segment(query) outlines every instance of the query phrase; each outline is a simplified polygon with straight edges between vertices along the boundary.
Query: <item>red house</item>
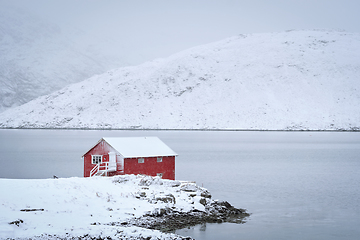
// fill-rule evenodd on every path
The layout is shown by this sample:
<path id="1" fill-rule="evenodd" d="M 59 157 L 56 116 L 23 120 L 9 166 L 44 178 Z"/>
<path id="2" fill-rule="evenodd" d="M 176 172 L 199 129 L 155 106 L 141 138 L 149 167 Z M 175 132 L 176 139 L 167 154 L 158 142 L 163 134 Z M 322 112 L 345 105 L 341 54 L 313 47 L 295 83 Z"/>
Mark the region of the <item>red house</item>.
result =
<path id="1" fill-rule="evenodd" d="M 175 180 L 175 157 L 178 155 L 158 138 L 156 137 L 141 137 L 119 138 L 110 137 L 100 139 L 96 145 L 94 146 L 83 155 L 84 167 L 84 177 L 101 176 L 109 176 L 129 174 L 141 174 L 153 176 L 159 176 L 165 179 Z"/>

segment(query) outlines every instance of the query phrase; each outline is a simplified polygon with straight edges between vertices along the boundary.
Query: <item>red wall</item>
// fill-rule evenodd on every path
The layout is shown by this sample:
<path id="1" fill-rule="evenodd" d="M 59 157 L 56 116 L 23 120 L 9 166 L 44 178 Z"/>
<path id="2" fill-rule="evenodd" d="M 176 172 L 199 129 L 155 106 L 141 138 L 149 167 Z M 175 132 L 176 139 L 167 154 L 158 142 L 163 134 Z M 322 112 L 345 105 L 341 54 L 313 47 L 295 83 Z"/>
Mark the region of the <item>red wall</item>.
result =
<path id="1" fill-rule="evenodd" d="M 128 158 L 124 159 L 124 172 L 121 171 L 111 172 L 108 173 L 109 176 L 127 174 L 141 174 L 153 176 L 157 176 L 157 173 L 161 173 L 163 174 L 162 178 L 165 179 L 175 180 L 175 156 L 168 156 L 166 157 L 162 157 L 162 162 L 157 162 L 157 157 L 144 157 L 144 163 L 138 163 L 138 158 Z M 102 141 L 99 143 L 88 152 L 84 156 L 84 177 L 90 177 L 90 172 L 96 165 L 91 163 L 91 155 L 103 155 L 103 162 L 109 162 L 109 152 L 117 152 L 104 141 Z"/>
<path id="2" fill-rule="evenodd" d="M 138 158 L 126 158 L 124 161 L 124 173 L 127 174 L 142 174 L 152 176 L 157 176 L 157 173 L 163 173 L 162 179 L 166 179 L 175 180 L 175 156 L 168 156 L 166 157 L 162 157 L 162 162 L 157 162 L 157 157 L 145 157 L 144 159 L 144 163 L 138 163 Z"/>
<path id="3" fill-rule="evenodd" d="M 94 147 L 87 153 L 84 156 L 84 177 L 90 177 L 90 172 L 96 165 L 91 163 L 92 161 L 92 155 L 103 155 L 103 159 L 102 157 L 103 162 L 108 162 L 109 160 L 109 152 L 116 152 L 115 150 L 104 141 L 102 141 L 99 143 Z"/>

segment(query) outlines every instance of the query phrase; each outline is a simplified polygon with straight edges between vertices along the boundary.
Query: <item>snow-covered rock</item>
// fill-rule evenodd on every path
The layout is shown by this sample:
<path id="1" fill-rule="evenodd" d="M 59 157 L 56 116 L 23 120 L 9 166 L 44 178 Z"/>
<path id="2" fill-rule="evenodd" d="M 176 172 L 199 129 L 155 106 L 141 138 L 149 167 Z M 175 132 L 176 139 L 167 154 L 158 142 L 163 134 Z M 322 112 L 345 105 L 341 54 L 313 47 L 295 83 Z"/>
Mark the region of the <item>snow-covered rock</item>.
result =
<path id="1" fill-rule="evenodd" d="M 190 193 L 182 190 L 182 185 L 186 184 L 178 181 L 164 180 L 157 177 L 125 175 L 123 176 L 83 178 L 68 178 L 33 180 L 0 179 L 0 239 L 12 238 L 53 239 L 81 236 L 106 238 L 107 236 L 116 237 L 125 237 L 137 239 L 181 239 L 181 237 L 174 234 L 168 234 L 142 227 L 150 226 L 150 221 L 156 221 L 156 216 L 162 216 L 170 211 L 183 214 L 205 211 L 205 207 L 210 211 L 216 210 L 217 203 L 209 198 L 202 197 L 202 193 L 208 190 L 196 186 L 196 192 Z"/>
<path id="2" fill-rule="evenodd" d="M 179 53 L 165 59 L 159 59 L 134 67 L 119 68 L 70 86 L 46 96 L 41 97 L 20 107 L 8 110 L 0 115 L 0 128 L 87 128 L 114 129 L 118 128 L 159 129 L 239 129 L 262 130 L 360 130 L 360 34 L 337 31 L 317 31 L 290 31 L 277 33 L 241 35 L 210 44 L 197 47 Z"/>

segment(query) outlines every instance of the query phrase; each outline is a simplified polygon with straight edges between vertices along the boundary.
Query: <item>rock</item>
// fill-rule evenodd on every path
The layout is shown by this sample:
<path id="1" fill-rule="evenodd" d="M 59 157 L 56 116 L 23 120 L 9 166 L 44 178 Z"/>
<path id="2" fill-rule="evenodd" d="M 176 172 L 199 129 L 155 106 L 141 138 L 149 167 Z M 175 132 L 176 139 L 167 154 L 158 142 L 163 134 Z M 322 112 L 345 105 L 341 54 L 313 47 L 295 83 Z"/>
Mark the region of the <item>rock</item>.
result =
<path id="1" fill-rule="evenodd" d="M 211 192 L 209 192 L 206 190 L 201 192 L 201 197 L 207 198 L 211 198 L 212 197 L 210 193 Z"/>
<path id="2" fill-rule="evenodd" d="M 178 187 L 182 184 L 181 183 L 180 181 L 171 181 L 171 187 Z"/>
<path id="3" fill-rule="evenodd" d="M 113 178 L 113 183 L 122 183 L 127 182 L 130 180 L 128 178 L 121 176 L 115 176 L 117 177 Z"/>
<path id="4" fill-rule="evenodd" d="M 195 192 L 189 192 L 189 197 L 193 197 L 197 196 L 197 193 Z"/>
<path id="5" fill-rule="evenodd" d="M 197 209 L 195 209 L 189 212 L 179 212 L 174 209 L 168 208 L 162 209 L 158 209 L 158 212 L 153 213 L 131 221 L 130 225 L 133 225 L 146 228 L 159 230 L 163 232 L 170 232 L 175 230 L 180 229 L 199 224 L 208 223 L 219 223 L 228 222 L 241 224 L 246 222 L 243 220 L 250 215 L 243 209 L 237 209 L 227 202 L 218 202 L 212 201 L 207 198 L 202 198 L 198 201 L 205 206 L 205 211 L 201 211 Z"/>
<path id="6" fill-rule="evenodd" d="M 150 186 L 152 184 L 153 180 L 153 178 L 146 176 L 145 176 L 140 180 L 139 185 L 140 186 Z"/>
<path id="7" fill-rule="evenodd" d="M 163 196 L 158 196 L 154 199 L 157 201 L 161 201 L 165 203 L 174 203 L 175 205 L 176 201 L 175 197 L 171 194 L 167 194 Z"/>
<path id="8" fill-rule="evenodd" d="M 151 185 L 162 185 L 164 184 L 164 180 L 159 177 L 153 177 L 145 175 L 138 175 L 136 176 L 141 177 L 141 179 L 138 185 L 140 186 L 144 186 L 147 187 Z"/>
<path id="9" fill-rule="evenodd" d="M 12 222 L 8 223 L 11 225 L 13 224 L 19 227 L 21 223 L 25 222 L 24 221 L 20 219 L 19 219 L 17 220 L 16 220 Z"/>
<path id="10" fill-rule="evenodd" d="M 166 186 L 175 187 L 179 187 L 181 184 L 181 182 L 176 180 L 174 180 L 162 179 L 163 184 Z"/>
<path id="11" fill-rule="evenodd" d="M 37 211 L 44 211 L 44 209 L 21 209 L 20 211 L 28 212 Z"/>
<path id="12" fill-rule="evenodd" d="M 205 206 L 207 203 L 206 199 L 205 198 L 201 198 L 199 202 L 203 205 Z"/>
<path id="13" fill-rule="evenodd" d="M 231 204 L 226 201 L 222 202 L 220 202 L 220 204 L 225 206 L 226 208 L 230 209 L 234 208 Z"/>
<path id="14" fill-rule="evenodd" d="M 179 188 L 183 191 L 188 192 L 196 192 L 198 189 L 196 185 L 194 184 L 188 183 L 183 185 Z"/>

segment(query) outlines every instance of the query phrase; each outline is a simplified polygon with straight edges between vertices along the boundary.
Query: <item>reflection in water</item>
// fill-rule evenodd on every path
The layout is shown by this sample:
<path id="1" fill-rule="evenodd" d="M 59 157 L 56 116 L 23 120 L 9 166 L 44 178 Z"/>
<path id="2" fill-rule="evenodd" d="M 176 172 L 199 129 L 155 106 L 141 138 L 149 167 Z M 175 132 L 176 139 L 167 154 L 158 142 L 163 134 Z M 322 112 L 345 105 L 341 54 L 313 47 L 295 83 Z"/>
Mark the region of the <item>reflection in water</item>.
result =
<path id="1" fill-rule="evenodd" d="M 206 231 L 206 223 L 202 224 L 201 223 L 200 230 L 201 231 Z"/>

